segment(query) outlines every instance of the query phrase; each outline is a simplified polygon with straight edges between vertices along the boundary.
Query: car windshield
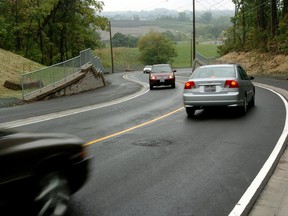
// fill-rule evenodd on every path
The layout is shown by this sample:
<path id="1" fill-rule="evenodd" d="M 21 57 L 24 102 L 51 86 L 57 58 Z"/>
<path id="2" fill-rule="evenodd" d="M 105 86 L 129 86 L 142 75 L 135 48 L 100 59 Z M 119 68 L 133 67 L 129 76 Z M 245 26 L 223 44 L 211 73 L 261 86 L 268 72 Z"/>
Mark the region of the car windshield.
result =
<path id="1" fill-rule="evenodd" d="M 230 78 L 234 78 L 236 77 L 236 73 L 235 72 L 234 67 L 202 67 L 198 68 L 197 68 L 192 75 L 191 78 L 195 79 L 196 78 L 224 78 L 228 77 Z"/>
<path id="2" fill-rule="evenodd" d="M 171 67 L 168 65 L 165 65 L 161 66 L 153 66 L 152 69 L 152 71 L 150 72 L 155 73 L 171 73 L 172 71 Z"/>

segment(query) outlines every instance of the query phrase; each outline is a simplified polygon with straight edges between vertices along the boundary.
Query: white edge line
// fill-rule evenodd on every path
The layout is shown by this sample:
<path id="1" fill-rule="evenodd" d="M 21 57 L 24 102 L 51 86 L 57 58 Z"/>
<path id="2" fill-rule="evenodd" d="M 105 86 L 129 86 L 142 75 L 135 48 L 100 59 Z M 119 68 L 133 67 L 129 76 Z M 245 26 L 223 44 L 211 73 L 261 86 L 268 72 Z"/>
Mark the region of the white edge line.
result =
<path id="1" fill-rule="evenodd" d="M 143 86 L 140 91 L 137 92 L 111 101 L 93 105 L 77 108 L 67 110 L 49 114 L 32 117 L 27 118 L 4 123 L 0 124 L 0 128 L 8 128 L 6 129 L 19 127 L 21 126 L 33 124 L 55 119 L 68 116 L 85 112 L 101 108 L 106 107 L 124 102 L 133 99 L 146 93 L 149 91 L 149 85 L 146 83 L 139 81 L 133 80 L 126 75 L 122 75 L 124 79 L 132 81 L 138 83 Z"/>
<path id="2" fill-rule="evenodd" d="M 274 169 L 278 162 L 279 158 L 283 152 L 285 146 L 285 142 L 288 135 L 288 104 L 286 100 L 282 95 L 275 91 L 264 86 L 255 84 L 257 85 L 256 86 L 267 89 L 276 94 L 282 99 L 286 108 L 286 117 L 284 129 L 277 143 L 269 157 L 255 178 L 245 192 L 233 209 L 230 213 L 229 216 L 238 216 L 247 215 L 247 214 L 250 210 L 250 209 L 258 197 L 266 183 L 268 182 L 269 178 L 267 179 L 272 173 L 270 172 L 275 170 Z"/>

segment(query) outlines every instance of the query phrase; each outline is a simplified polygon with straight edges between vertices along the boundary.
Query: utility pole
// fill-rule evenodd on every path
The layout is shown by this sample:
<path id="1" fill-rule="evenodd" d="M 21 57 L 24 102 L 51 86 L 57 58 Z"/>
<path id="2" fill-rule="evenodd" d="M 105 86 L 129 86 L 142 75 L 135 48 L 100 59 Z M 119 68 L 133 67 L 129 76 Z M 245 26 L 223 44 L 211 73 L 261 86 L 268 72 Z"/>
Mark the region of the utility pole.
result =
<path id="1" fill-rule="evenodd" d="M 109 29 L 110 41 L 110 49 L 111 59 L 112 73 L 114 73 L 114 67 L 113 52 L 113 48 L 112 37 L 111 22 L 112 21 L 108 21 L 109 25 Z"/>
<path id="2" fill-rule="evenodd" d="M 193 34 L 193 56 L 192 54 L 193 58 L 193 62 L 195 60 L 196 56 L 196 47 L 195 32 L 195 0 L 193 0 L 193 24 L 192 28 Z"/>

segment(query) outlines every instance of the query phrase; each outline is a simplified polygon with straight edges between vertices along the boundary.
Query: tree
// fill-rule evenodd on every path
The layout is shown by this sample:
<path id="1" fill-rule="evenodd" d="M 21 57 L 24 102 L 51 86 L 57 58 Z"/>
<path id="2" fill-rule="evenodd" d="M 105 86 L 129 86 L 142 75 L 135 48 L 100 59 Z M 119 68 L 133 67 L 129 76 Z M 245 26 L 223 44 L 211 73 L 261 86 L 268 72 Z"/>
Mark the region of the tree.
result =
<path id="1" fill-rule="evenodd" d="M 136 37 L 132 37 L 134 36 L 128 35 L 128 36 L 118 32 L 119 33 L 114 34 L 113 38 L 112 39 L 113 43 L 113 47 L 135 47 L 137 46 L 138 38 Z"/>
<path id="2" fill-rule="evenodd" d="M 176 49 L 175 51 L 175 46 L 172 40 L 164 35 L 164 34 L 156 32 L 151 32 L 144 36 L 143 36 L 139 39 L 138 46 L 140 53 L 140 57 L 141 61 L 145 64 L 154 64 L 167 63 L 171 63 L 173 62 L 173 58 L 177 56 Z"/>
<path id="3" fill-rule="evenodd" d="M 50 64 L 65 60 L 78 55 L 80 51 L 89 47 L 93 49 L 100 44 L 99 34 L 95 34 L 95 30 L 100 29 L 104 29 L 107 25 L 107 19 L 96 14 L 102 11 L 104 2 L 96 0 L 40 0 L 1 0 L 0 7 L 0 47 L 12 51 L 22 54 L 26 57 L 43 64 Z"/>
<path id="4" fill-rule="evenodd" d="M 284 54 L 288 54 L 288 41 L 287 37 L 288 27 L 288 0 L 232 0 L 235 4 L 235 17 L 232 18 L 233 23 L 233 27 L 227 30 L 225 45 L 220 48 L 220 53 L 225 53 L 231 51 L 260 51 Z"/>
<path id="5" fill-rule="evenodd" d="M 185 22 L 189 21 L 190 19 L 186 12 L 179 12 L 178 15 L 178 21 Z"/>
<path id="6" fill-rule="evenodd" d="M 211 22 L 212 18 L 212 14 L 211 11 L 208 11 L 204 13 L 201 15 L 201 20 L 202 22 L 207 24 Z"/>
<path id="7" fill-rule="evenodd" d="M 278 27 L 277 11 L 277 1 L 275 0 L 271 0 L 270 4 L 271 6 L 270 5 L 271 11 L 271 37 L 274 37 L 276 35 L 276 31 Z"/>

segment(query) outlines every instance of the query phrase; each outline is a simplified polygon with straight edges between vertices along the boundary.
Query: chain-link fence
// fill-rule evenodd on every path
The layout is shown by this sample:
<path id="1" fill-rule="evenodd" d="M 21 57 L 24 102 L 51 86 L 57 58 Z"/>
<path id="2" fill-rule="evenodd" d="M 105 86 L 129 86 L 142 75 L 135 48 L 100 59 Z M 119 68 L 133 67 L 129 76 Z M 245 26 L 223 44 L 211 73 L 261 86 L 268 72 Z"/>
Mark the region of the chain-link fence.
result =
<path id="1" fill-rule="evenodd" d="M 58 82 L 62 82 L 70 79 L 77 75 L 75 74 L 80 71 L 82 66 L 88 63 L 92 64 L 98 71 L 103 72 L 103 67 L 99 57 L 95 57 L 90 48 L 80 52 L 80 55 L 74 58 L 45 68 L 31 72 L 22 74 L 22 95 L 24 99 L 30 95 L 35 93 L 40 92 L 46 88 L 57 85 Z"/>
<path id="2" fill-rule="evenodd" d="M 196 59 L 197 59 L 201 62 L 206 65 L 211 64 L 215 61 L 216 58 L 214 57 L 208 57 L 204 56 L 199 53 L 196 53 Z"/>
<path id="3" fill-rule="evenodd" d="M 194 71 L 197 67 L 205 65 L 207 65 L 215 63 L 216 58 L 214 57 L 206 57 L 198 53 L 196 53 L 196 57 L 194 61 L 193 62 L 192 71 Z"/>

